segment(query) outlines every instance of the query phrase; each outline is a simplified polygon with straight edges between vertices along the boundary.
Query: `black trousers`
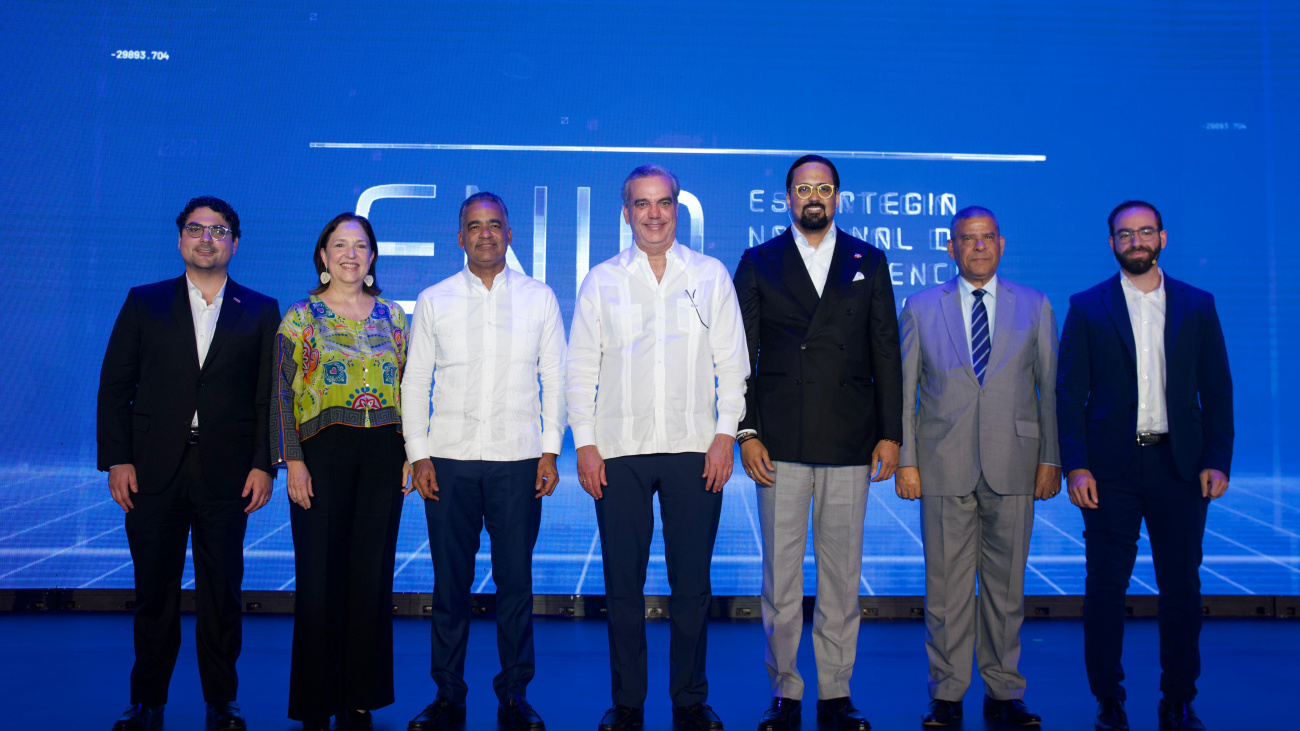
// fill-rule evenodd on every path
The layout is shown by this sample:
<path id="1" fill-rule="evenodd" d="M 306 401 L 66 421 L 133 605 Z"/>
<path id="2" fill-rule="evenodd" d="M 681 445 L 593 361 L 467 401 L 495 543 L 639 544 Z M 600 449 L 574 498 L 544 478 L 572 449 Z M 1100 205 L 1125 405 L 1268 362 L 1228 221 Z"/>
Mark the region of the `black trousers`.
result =
<path id="1" fill-rule="evenodd" d="M 1202 545 L 1209 499 L 1202 497 L 1199 482 L 1188 482 L 1179 477 L 1169 444 L 1142 447 L 1139 468 L 1124 480 L 1098 481 L 1098 509 L 1084 509 L 1087 575 L 1083 613 L 1085 662 L 1092 692 L 1096 697 L 1126 698 L 1121 661 L 1125 614 L 1125 596 L 1136 558 L 1140 527 L 1145 518 L 1159 592 L 1158 611 L 1162 694 L 1170 702 L 1191 701 L 1196 695 L 1195 682 L 1200 673 L 1199 637 L 1202 621 L 1199 569 L 1202 559 Z"/>
<path id="2" fill-rule="evenodd" d="M 613 703 L 642 709 L 646 698 L 648 680 L 644 588 L 654 525 L 653 494 L 658 491 L 670 598 L 670 648 L 669 695 L 675 706 L 687 706 L 707 700 L 706 658 L 708 613 L 711 600 L 710 564 L 721 511 L 722 494 L 705 490 L 704 453 L 638 455 L 612 458 L 605 461 L 607 485 L 595 504 L 601 542 L 606 597 Z"/>
<path id="3" fill-rule="evenodd" d="M 233 701 L 237 698 L 238 680 L 235 666 L 241 650 L 241 591 L 247 499 L 238 497 L 243 485 L 230 496 L 230 485 L 223 491 L 205 481 L 197 445 L 186 448 L 176 475 L 161 493 L 132 495 L 134 508 L 125 515 L 125 528 L 134 565 L 136 600 L 134 618 L 135 663 L 131 673 L 131 704 L 165 705 L 181 639 L 179 608 L 187 540 L 192 536 L 197 620 L 195 636 L 199 671 L 204 697 L 207 702 Z"/>
<path id="4" fill-rule="evenodd" d="M 392 595 L 396 543 L 402 508 L 401 471 L 405 459 L 403 441 L 395 426 L 364 428 L 331 425 L 303 443 L 304 461 L 311 475 L 313 494 L 310 510 L 293 504 L 290 509 L 295 555 L 296 584 L 288 717 L 297 720 L 322 720 L 348 709 L 373 710 L 394 702 L 393 670 Z"/>
<path id="5" fill-rule="evenodd" d="M 536 497 L 535 483 L 539 459 L 504 462 L 455 460 L 435 458 L 433 462 L 440 491 L 438 501 L 424 501 L 435 580 L 432 601 L 431 649 L 431 675 L 438 686 L 438 696 L 463 704 L 468 690 L 464 677 L 470 615 L 470 597 L 481 530 L 486 527 L 490 540 L 492 577 L 496 587 L 497 644 L 501 670 L 492 683 L 500 702 L 507 703 L 511 695 L 526 696 L 526 688 L 536 672 L 533 634 L 532 553 L 539 532 L 542 500 Z"/>

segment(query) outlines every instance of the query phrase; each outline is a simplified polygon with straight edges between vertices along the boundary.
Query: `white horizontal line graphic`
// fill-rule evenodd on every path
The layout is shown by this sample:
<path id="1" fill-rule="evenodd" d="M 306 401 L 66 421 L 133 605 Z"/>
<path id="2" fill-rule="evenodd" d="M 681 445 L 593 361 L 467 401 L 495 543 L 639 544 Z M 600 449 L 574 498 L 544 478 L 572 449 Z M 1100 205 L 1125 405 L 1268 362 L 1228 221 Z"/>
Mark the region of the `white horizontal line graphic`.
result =
<path id="1" fill-rule="evenodd" d="M 798 157 L 810 151 L 804 150 L 741 148 L 692 148 L 670 147 L 602 146 L 470 144 L 310 142 L 310 148 L 329 149 L 467 151 L 544 152 L 667 154 Z M 955 161 L 1000 162 L 1046 162 L 1046 155 L 1023 154 L 836 150 L 812 151 L 829 158 L 850 159 Z"/>

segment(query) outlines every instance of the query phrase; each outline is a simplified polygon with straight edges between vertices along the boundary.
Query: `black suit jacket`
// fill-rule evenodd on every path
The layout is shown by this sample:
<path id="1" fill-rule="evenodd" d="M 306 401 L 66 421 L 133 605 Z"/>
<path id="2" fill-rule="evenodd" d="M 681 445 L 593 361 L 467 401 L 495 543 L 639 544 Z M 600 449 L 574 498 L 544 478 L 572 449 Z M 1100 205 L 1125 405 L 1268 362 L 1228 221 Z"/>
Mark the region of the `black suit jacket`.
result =
<path id="1" fill-rule="evenodd" d="M 1138 407 L 1138 393 L 1135 338 L 1118 274 L 1099 285 L 1071 297 L 1061 339 L 1058 363 L 1057 413 L 1063 470 L 1089 469 L 1098 479 L 1121 479 L 1133 470 L 1139 451 L 1135 437 Z M 1212 295 L 1165 275 L 1166 311 L 1164 338 L 1166 370 L 1166 400 L 1170 444 L 1180 477 L 1188 481 L 1197 481 L 1200 470 L 1210 468 L 1230 473 L 1234 433 L 1232 384 L 1224 338 Z"/>
<path id="2" fill-rule="evenodd" d="M 872 451 L 880 439 L 902 440 L 902 370 L 896 308 L 886 257 L 881 251 L 839 229 L 824 291 L 820 299 L 789 231 L 745 252 L 735 273 L 735 284 L 745 326 L 752 372 L 747 380 L 746 415 L 739 428 L 756 430 L 773 460 L 818 464 L 870 465 Z"/>
<path id="3" fill-rule="evenodd" d="M 158 493 L 168 485 L 183 456 L 193 415 L 198 410 L 201 434 L 200 454 L 205 480 L 218 496 L 238 496 L 252 467 L 270 472 L 268 431 L 271 352 L 280 314 L 277 301 L 229 280 L 205 364 L 199 366 L 196 339 L 186 282 L 183 276 L 131 289 L 115 323 L 103 361 L 98 396 L 97 422 L 98 468 L 104 471 L 117 464 L 134 464 L 141 493 Z"/>

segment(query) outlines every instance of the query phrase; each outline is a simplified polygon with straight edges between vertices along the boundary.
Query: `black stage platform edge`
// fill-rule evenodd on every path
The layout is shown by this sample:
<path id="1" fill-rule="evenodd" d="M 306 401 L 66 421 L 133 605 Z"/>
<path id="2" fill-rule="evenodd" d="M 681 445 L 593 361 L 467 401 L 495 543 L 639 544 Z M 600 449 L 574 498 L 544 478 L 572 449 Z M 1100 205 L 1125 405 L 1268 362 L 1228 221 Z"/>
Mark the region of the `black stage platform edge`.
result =
<path id="1" fill-rule="evenodd" d="M 126 589 L 0 589 L 0 612 L 129 612 L 134 606 L 134 591 Z M 1203 610 L 1206 617 L 1296 619 L 1300 596 L 1261 596 L 1215 595 L 1203 597 Z M 606 599 L 601 595 L 535 595 L 533 615 L 575 619 L 604 617 Z M 862 620 L 923 619 L 923 598 L 912 596 L 862 596 L 860 601 Z M 1026 596 L 1026 616 L 1031 619 L 1079 619 L 1082 615 L 1083 596 Z M 754 596 L 714 596 L 709 616 L 716 619 L 753 620 L 761 618 L 760 599 Z M 292 614 L 294 606 L 294 592 L 245 591 L 242 595 L 246 614 Z M 394 616 L 429 616 L 431 594 L 401 593 L 393 596 Z M 1128 597 L 1128 615 L 1134 617 L 1156 617 L 1158 597 L 1142 595 Z M 646 615 L 650 620 L 669 617 L 668 596 L 646 596 Z M 478 617 L 495 614 L 495 595 L 476 594 L 471 597 L 472 613 Z M 182 591 L 181 608 L 183 612 L 194 612 L 194 591 Z M 814 597 L 804 597 L 805 616 L 811 616 Z"/>

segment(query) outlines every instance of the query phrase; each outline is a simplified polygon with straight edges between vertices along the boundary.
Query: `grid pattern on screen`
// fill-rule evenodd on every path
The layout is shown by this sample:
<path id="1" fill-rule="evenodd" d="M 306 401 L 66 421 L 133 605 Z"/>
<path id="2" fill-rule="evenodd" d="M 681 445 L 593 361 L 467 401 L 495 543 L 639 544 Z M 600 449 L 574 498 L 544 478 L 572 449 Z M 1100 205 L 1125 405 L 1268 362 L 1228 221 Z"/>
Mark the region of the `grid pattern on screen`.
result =
<path id="1" fill-rule="evenodd" d="M 109 499 L 105 475 L 88 468 L 58 471 L 22 467 L 3 470 L 0 485 L 0 588 L 119 588 L 132 586 L 132 567 L 120 508 Z M 1204 544 L 1203 593 L 1219 595 L 1300 594 L 1300 477 L 1279 477 L 1235 476 L 1227 496 L 1211 505 Z M 534 589 L 537 594 L 600 595 L 604 589 L 599 539 L 590 498 L 577 487 L 575 460 L 571 454 L 560 458 L 561 486 L 544 504 L 541 532 L 534 556 Z M 920 539 L 919 504 L 898 499 L 891 481 L 873 484 L 866 513 L 861 593 L 865 595 L 924 595 L 924 569 Z M 1080 512 L 1062 495 L 1037 505 L 1025 587 L 1029 595 L 1080 595 L 1084 588 L 1084 552 Z M 761 583 L 761 549 L 753 483 L 738 472 L 726 488 L 712 571 L 715 595 L 757 596 Z M 271 504 L 250 518 L 245 545 L 245 590 L 293 590 L 293 548 L 283 481 L 278 479 Z M 410 496 L 403 513 L 397 551 L 395 591 L 431 592 L 433 577 L 424 513 L 417 495 Z M 661 596 L 668 593 L 661 532 L 656 528 L 645 593 Z M 1157 586 L 1144 530 L 1130 593 L 1154 595 Z M 482 534 L 473 587 L 476 593 L 493 593 L 488 535 Z M 816 578 L 811 536 L 805 560 L 805 594 L 815 594 Z M 193 561 L 186 561 L 184 588 L 193 588 Z"/>

